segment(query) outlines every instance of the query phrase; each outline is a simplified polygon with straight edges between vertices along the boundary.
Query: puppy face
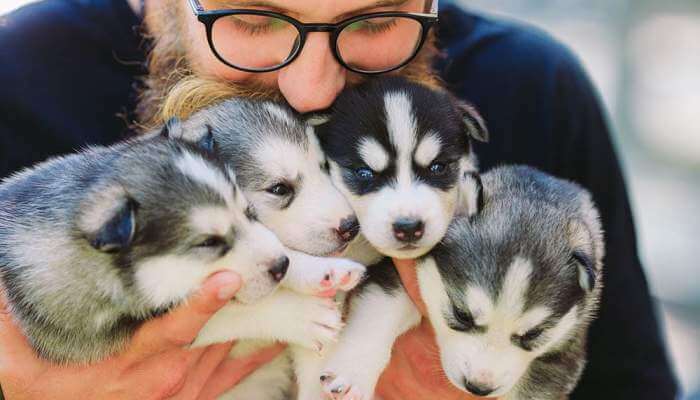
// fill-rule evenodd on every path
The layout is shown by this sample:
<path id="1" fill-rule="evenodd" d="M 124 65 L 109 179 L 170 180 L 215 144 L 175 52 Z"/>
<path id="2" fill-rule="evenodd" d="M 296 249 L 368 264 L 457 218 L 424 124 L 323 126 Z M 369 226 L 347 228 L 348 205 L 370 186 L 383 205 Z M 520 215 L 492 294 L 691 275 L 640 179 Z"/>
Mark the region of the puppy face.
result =
<path id="1" fill-rule="evenodd" d="M 288 107 L 270 102 L 243 102 L 239 100 L 230 100 L 196 115 L 190 120 L 185 122 L 189 130 L 202 132 L 208 125 L 213 133 L 218 155 L 235 169 L 239 184 L 254 206 L 260 221 L 274 232 L 287 247 L 315 255 L 328 255 L 341 252 L 359 230 L 356 218 L 349 204 L 330 179 L 327 162 L 312 128 Z"/>
<path id="2" fill-rule="evenodd" d="M 477 169 L 470 147 L 470 136 L 486 140 L 486 132 L 482 122 L 472 110 L 461 108 L 445 93 L 433 91 L 400 79 L 387 79 L 374 81 L 341 94 L 334 106 L 329 120 L 318 128 L 322 147 L 331 161 L 331 177 L 346 197 L 357 214 L 364 235 L 381 253 L 398 258 L 414 258 L 424 254 L 441 239 L 455 211 L 459 192 L 457 183 L 464 172 Z"/>
<path id="3" fill-rule="evenodd" d="M 93 246 L 107 253 L 114 253 L 115 264 L 125 280 L 129 281 L 146 307 L 152 309 L 163 309 L 182 300 L 198 288 L 207 276 L 218 270 L 233 270 L 242 276 L 243 285 L 236 298 L 243 302 L 255 301 L 275 289 L 285 274 L 288 261 L 281 244 L 272 233 L 257 221 L 253 210 L 242 192 L 237 188 L 233 173 L 210 160 L 202 153 L 180 148 L 165 165 L 151 166 L 141 176 L 128 178 L 120 185 L 102 191 L 92 199 L 93 205 L 81 220 L 81 229 L 86 232 Z"/>
<path id="4" fill-rule="evenodd" d="M 418 266 L 421 293 L 427 305 L 440 349 L 442 365 L 450 381 L 457 387 L 479 396 L 499 397 L 519 388 L 534 360 L 563 346 L 575 336 L 582 334 L 588 323 L 598 295 L 599 280 L 594 265 L 592 236 L 577 228 L 577 222 L 568 223 L 557 216 L 555 211 L 549 218 L 511 220 L 504 216 L 488 218 L 488 222 L 460 220 L 449 228 L 447 237 Z"/>

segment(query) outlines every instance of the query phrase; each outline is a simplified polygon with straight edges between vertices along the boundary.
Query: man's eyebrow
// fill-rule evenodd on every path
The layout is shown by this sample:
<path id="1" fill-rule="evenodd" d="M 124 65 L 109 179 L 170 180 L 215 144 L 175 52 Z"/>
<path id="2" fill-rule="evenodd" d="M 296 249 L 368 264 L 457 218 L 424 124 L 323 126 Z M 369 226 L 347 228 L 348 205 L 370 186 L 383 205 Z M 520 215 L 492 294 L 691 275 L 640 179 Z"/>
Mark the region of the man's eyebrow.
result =
<path id="1" fill-rule="evenodd" d="M 220 4 L 224 7 L 228 8 L 247 7 L 259 7 L 269 9 L 269 10 L 281 13 L 286 13 L 290 11 L 280 6 L 280 4 L 263 0 L 216 0 L 211 2 L 214 3 Z"/>
<path id="2" fill-rule="evenodd" d="M 370 5 L 344 13 L 337 17 L 338 20 L 343 20 L 351 17 L 357 15 L 359 15 L 377 8 L 388 7 L 398 7 L 405 4 L 410 0 L 380 0 Z"/>
<path id="3" fill-rule="evenodd" d="M 218 3 L 227 8 L 246 7 L 259 7 L 269 9 L 269 10 L 281 13 L 291 13 L 291 10 L 284 8 L 278 2 L 274 2 L 262 0 L 216 0 L 211 3 Z M 379 0 L 369 5 L 350 11 L 348 11 L 336 17 L 335 20 L 343 20 L 372 10 L 377 8 L 388 7 L 399 7 L 404 5 L 410 0 Z"/>

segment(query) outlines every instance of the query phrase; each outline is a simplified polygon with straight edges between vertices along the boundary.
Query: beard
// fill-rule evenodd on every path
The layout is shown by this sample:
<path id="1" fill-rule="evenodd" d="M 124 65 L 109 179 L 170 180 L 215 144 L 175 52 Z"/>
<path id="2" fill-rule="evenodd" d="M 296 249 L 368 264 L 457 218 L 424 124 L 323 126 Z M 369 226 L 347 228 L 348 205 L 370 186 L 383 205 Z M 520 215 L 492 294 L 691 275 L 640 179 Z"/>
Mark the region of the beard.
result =
<path id="1" fill-rule="evenodd" d="M 192 46 L 187 39 L 188 30 L 186 20 L 188 11 L 182 1 L 175 5 L 170 1 L 157 1 L 149 4 L 145 17 L 145 37 L 150 40 L 151 46 L 147 61 L 148 73 L 141 81 L 136 112 L 138 120 L 135 125 L 138 131 L 145 132 L 162 125 L 171 118 L 185 119 L 200 110 L 231 97 L 242 97 L 278 101 L 284 101 L 284 97 L 276 86 L 272 87 L 260 84 L 235 82 L 198 75 L 194 70 L 190 61 L 188 46 Z M 417 56 L 408 65 L 385 75 L 398 75 L 433 88 L 443 87 L 442 82 L 431 67 L 433 60 L 439 53 L 436 47 L 433 31 L 431 31 L 428 38 Z M 353 73 L 348 73 L 347 84 L 351 86 L 373 78 Z"/>

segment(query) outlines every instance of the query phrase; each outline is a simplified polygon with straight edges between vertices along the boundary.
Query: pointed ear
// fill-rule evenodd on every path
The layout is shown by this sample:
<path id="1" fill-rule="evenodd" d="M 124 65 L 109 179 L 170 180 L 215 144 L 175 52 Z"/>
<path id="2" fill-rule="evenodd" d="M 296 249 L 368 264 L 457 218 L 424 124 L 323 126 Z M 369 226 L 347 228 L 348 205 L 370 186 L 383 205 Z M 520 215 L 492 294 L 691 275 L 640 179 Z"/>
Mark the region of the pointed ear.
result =
<path id="1" fill-rule="evenodd" d="M 179 132 L 181 123 L 177 117 L 171 117 L 164 125 L 160 132 L 160 136 L 164 138 L 171 138 L 178 137 Z"/>
<path id="2" fill-rule="evenodd" d="M 595 287 L 597 273 L 594 266 L 592 258 L 583 252 L 581 251 L 574 251 L 571 256 L 571 261 L 577 268 L 579 285 L 587 292 L 592 291 Z"/>
<path id="3" fill-rule="evenodd" d="M 105 218 L 103 222 L 98 227 L 87 235 L 90 245 L 97 250 L 108 253 L 117 252 L 127 247 L 132 243 L 136 227 L 136 212 L 138 205 L 133 199 L 125 198 L 111 210 L 104 210 L 101 217 Z"/>
<path id="4" fill-rule="evenodd" d="M 207 124 L 206 127 L 206 133 L 195 142 L 196 146 L 205 152 L 209 154 L 214 154 L 216 150 L 216 144 L 213 133 L 213 130 L 211 126 Z"/>
<path id="5" fill-rule="evenodd" d="M 477 172 L 465 172 L 459 183 L 459 200 L 456 212 L 457 215 L 467 216 L 472 218 L 480 213 L 484 207 L 483 190 L 482 182 L 480 176 Z"/>
<path id="6" fill-rule="evenodd" d="M 489 133 L 484 120 L 472 105 L 458 101 L 457 103 L 458 107 L 462 113 L 462 117 L 467 135 L 471 138 L 485 143 L 489 141 Z"/>

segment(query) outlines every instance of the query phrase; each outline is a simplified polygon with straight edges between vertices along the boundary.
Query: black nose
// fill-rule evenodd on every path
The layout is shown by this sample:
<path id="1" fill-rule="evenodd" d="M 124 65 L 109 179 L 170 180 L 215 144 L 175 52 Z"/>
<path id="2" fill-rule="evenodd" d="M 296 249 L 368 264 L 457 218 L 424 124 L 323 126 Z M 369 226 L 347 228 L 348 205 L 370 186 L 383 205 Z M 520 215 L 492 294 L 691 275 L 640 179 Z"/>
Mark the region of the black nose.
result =
<path id="1" fill-rule="evenodd" d="M 348 242 L 355 238 L 359 232 L 360 228 L 357 218 L 355 216 L 351 216 L 341 220 L 339 227 L 335 230 L 342 241 Z"/>
<path id="2" fill-rule="evenodd" d="M 411 242 L 419 240 L 422 236 L 424 232 L 424 223 L 420 220 L 409 218 L 398 218 L 393 224 L 394 235 L 396 239 L 402 242 Z"/>
<path id="3" fill-rule="evenodd" d="M 289 264 L 289 260 L 287 256 L 282 256 L 274 261 L 271 266 L 268 272 L 276 282 L 281 281 L 284 277 L 287 271 Z"/>
<path id="4" fill-rule="evenodd" d="M 486 396 L 494 391 L 494 389 L 482 384 L 475 384 L 470 382 L 465 379 L 464 384 L 466 390 L 473 394 L 477 396 Z"/>

